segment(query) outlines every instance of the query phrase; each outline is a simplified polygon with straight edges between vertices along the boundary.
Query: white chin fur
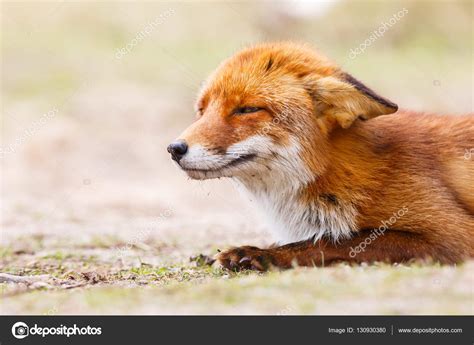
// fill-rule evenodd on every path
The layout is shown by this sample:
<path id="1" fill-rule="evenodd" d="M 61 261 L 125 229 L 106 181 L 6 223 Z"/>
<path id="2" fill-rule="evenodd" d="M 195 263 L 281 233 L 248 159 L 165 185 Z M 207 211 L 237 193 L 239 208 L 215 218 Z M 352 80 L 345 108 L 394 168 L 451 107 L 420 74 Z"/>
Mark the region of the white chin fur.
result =
<path id="1" fill-rule="evenodd" d="M 230 146 L 224 155 L 213 154 L 201 146 L 193 146 L 179 164 L 192 179 L 207 179 L 223 177 L 233 177 L 239 186 L 251 195 L 251 199 L 256 201 L 257 205 L 267 216 L 270 229 L 279 243 L 284 244 L 313 238 L 317 240 L 324 236 L 336 241 L 350 236 L 355 227 L 356 211 L 353 206 L 339 203 L 329 203 L 319 198 L 315 195 L 311 204 L 303 204 L 298 197 L 303 187 L 317 178 L 304 163 L 300 156 L 300 145 L 296 138 L 290 137 L 290 145 L 280 146 L 274 144 L 269 138 L 262 136 L 253 136 L 246 140 Z M 233 161 L 250 153 L 257 156 L 250 161 L 244 161 L 233 165 Z"/>
<path id="2" fill-rule="evenodd" d="M 265 169 L 265 163 L 266 159 L 272 152 L 272 148 L 275 146 L 271 140 L 263 136 L 254 136 L 235 144 L 231 145 L 227 150 L 225 154 L 216 154 L 200 145 L 194 145 L 190 147 L 188 152 L 181 160 L 179 165 L 192 179 L 209 179 L 223 177 L 234 177 L 258 174 L 261 169 Z M 256 155 L 250 160 L 244 160 L 248 155 Z"/>

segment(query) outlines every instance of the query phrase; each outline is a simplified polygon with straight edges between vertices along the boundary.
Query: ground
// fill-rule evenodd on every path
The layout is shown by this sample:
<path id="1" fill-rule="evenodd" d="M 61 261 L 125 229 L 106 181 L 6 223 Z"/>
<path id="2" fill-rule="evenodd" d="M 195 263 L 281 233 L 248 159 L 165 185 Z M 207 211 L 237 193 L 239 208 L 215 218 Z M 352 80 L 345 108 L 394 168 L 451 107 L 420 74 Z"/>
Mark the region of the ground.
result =
<path id="1" fill-rule="evenodd" d="M 186 251 L 179 246 L 168 246 L 150 241 L 119 260 L 113 254 L 111 238 L 103 238 L 104 242 L 97 238 L 90 242 L 62 244 L 56 243 L 61 249 L 52 244 L 37 254 L 32 248 L 18 249 L 16 259 L 8 264 L 8 270 L 16 274 L 29 275 L 48 274 L 47 278 L 28 284 L 3 284 L 4 294 L 3 313 L 14 314 L 139 314 L 390 314 L 472 314 L 472 293 L 474 262 L 469 262 L 457 267 L 418 264 L 394 266 L 378 264 L 369 266 L 365 265 L 352 267 L 344 264 L 328 268 L 299 268 L 283 272 L 258 273 L 250 272 L 234 273 L 188 261 L 186 257 L 175 256 L 174 264 L 150 264 L 146 261 L 169 260 L 169 253 Z M 38 238 L 38 246 L 46 239 Z"/>

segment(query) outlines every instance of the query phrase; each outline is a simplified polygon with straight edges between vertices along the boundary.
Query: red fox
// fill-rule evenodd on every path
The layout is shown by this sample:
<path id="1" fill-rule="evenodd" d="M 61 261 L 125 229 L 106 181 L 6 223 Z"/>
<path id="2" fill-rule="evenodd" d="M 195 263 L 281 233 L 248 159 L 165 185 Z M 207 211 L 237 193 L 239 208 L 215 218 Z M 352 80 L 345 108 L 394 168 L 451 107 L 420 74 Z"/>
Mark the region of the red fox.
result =
<path id="1" fill-rule="evenodd" d="M 382 97 L 333 63 L 304 44 L 283 42 L 262 44 L 244 50 L 223 62 L 207 81 L 199 95 L 196 106 L 197 120 L 188 128 L 168 148 L 173 160 L 193 179 L 232 178 L 255 199 L 267 215 L 278 244 L 265 249 L 249 246 L 234 248 L 217 254 L 216 259 L 224 267 L 235 270 L 246 269 L 265 270 L 271 267 L 320 266 L 342 261 L 355 263 L 379 261 L 393 263 L 420 259 L 452 264 L 474 256 L 474 114 L 459 116 L 433 115 L 402 110 L 394 103 Z"/>

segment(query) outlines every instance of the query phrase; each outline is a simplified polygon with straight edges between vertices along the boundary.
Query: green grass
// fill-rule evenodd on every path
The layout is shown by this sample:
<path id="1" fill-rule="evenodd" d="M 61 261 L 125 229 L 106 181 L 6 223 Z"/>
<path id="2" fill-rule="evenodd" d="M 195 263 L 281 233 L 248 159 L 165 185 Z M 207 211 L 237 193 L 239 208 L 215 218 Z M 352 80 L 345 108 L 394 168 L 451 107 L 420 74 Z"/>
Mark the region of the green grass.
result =
<path id="1" fill-rule="evenodd" d="M 232 272 L 204 264 L 199 255 L 191 261 L 183 258 L 176 263 L 168 265 L 147 264 L 154 256 L 165 256 L 166 250 L 150 253 L 145 249 L 134 248 L 127 252 L 120 262 L 114 255 L 114 248 L 94 247 L 94 243 L 109 241 L 110 237 L 90 236 L 90 242 L 65 242 L 62 250 L 53 249 L 47 250 L 48 245 L 61 246 L 60 241 L 50 241 L 48 236 L 43 237 L 43 249 L 37 253 L 25 253 L 20 250 L 14 255 L 8 247 L 1 259 L 2 271 L 22 275 L 46 275 L 45 284 L 26 286 L 22 284 L 1 284 L 0 288 L 4 294 L 2 313 L 43 314 L 52 309 L 59 314 L 81 313 L 90 314 L 151 313 L 239 314 L 243 313 L 272 314 L 449 314 L 473 314 L 472 304 L 466 303 L 472 299 L 474 260 L 458 266 L 441 266 L 437 264 L 417 263 L 395 266 L 383 264 L 352 266 L 341 264 L 332 267 L 312 268 L 298 268 L 291 270 L 260 273 L 250 271 Z"/>
<path id="2" fill-rule="evenodd" d="M 402 266 L 377 265 L 364 267 L 354 267 L 339 265 L 331 268 L 299 269 L 261 274 L 253 273 L 231 273 L 211 268 L 191 268 L 181 267 L 174 271 L 170 268 L 135 268 L 116 275 L 117 280 L 102 284 L 95 284 L 86 289 L 37 291 L 8 298 L 4 304 L 5 311 L 35 313 L 42 313 L 46 307 L 44 300 L 48 301 L 48 305 L 59 305 L 59 313 L 73 313 L 77 311 L 84 313 L 164 313 L 238 314 L 243 313 L 274 314 L 324 314 L 336 312 L 346 314 L 470 314 L 474 311 L 467 301 L 472 297 L 469 289 L 460 288 L 461 284 L 472 282 L 472 263 L 457 267 L 421 266 L 420 265 Z M 117 285 L 121 279 L 141 282 L 136 284 Z M 164 285 L 162 279 L 167 281 Z"/>

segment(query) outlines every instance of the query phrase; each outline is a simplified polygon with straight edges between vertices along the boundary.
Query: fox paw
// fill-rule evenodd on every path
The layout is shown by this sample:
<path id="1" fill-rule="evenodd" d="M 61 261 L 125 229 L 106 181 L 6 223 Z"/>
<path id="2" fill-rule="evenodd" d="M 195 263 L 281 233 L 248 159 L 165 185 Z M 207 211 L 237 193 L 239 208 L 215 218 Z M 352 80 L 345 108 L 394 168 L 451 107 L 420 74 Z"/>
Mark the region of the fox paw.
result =
<path id="1" fill-rule="evenodd" d="M 266 271 L 274 265 L 274 258 L 270 250 L 249 246 L 233 248 L 219 253 L 215 257 L 219 264 L 228 269 L 234 271 L 249 270 Z"/>

